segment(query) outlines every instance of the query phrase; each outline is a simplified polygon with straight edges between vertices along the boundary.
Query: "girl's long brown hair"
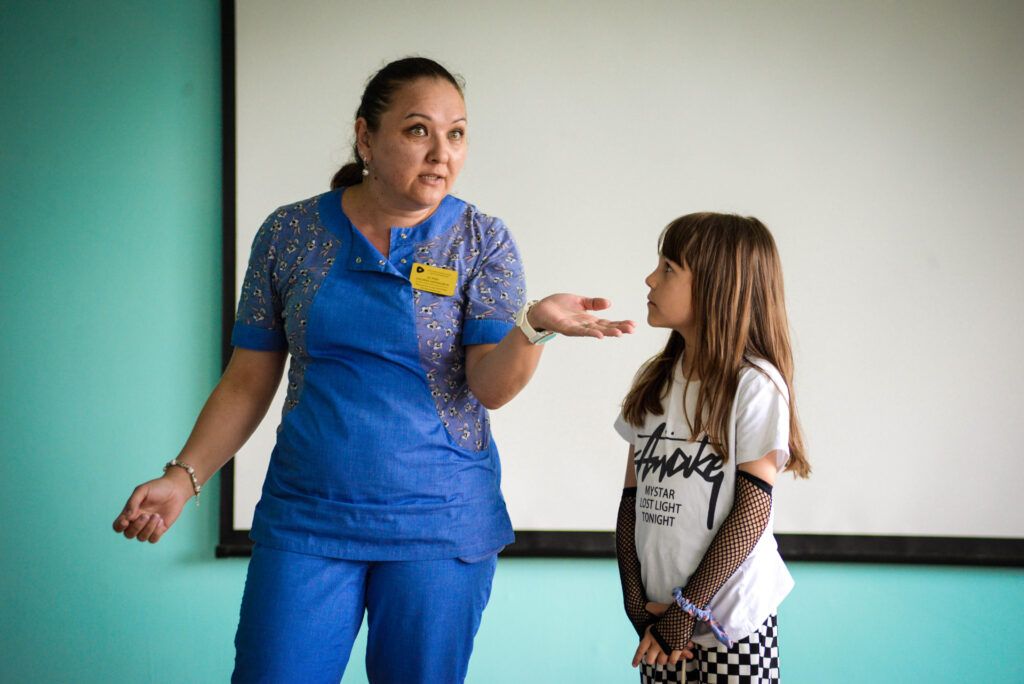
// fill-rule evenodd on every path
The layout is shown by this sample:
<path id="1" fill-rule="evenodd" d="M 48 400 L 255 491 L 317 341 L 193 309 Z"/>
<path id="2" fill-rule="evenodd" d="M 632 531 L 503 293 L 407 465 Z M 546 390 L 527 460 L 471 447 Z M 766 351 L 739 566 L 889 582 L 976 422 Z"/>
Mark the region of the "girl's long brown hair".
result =
<path id="1" fill-rule="evenodd" d="M 785 469 L 805 478 L 812 472 L 805 455 L 793 390 L 793 363 L 780 260 L 772 234 L 757 218 L 715 213 L 695 213 L 678 218 L 667 226 L 659 238 L 659 252 L 663 257 L 688 266 L 692 273 L 692 304 L 696 327 L 697 348 L 686 350 L 683 335 L 673 330 L 664 349 L 640 369 L 622 407 L 625 419 L 634 426 L 642 425 L 647 414 L 660 415 L 664 413 L 662 402 L 670 387 L 673 371 L 685 352 L 692 356 L 692 367 L 700 381 L 695 416 L 688 416 L 694 436 L 705 432 L 727 461 L 727 442 L 730 414 L 738 386 L 740 369 L 754 357 L 765 359 L 778 369 L 788 388 L 790 416 L 789 460 Z"/>

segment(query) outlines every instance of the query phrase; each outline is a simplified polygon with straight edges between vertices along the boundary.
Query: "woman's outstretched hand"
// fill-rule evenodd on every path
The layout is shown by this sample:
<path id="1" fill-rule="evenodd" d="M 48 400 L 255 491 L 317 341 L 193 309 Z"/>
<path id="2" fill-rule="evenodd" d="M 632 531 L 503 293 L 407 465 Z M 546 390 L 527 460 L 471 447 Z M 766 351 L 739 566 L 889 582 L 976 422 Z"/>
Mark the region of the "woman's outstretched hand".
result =
<path id="1" fill-rule="evenodd" d="M 191 481 L 183 482 L 177 479 L 175 471 L 185 472 L 179 468 L 171 468 L 166 476 L 149 481 L 136 487 L 122 511 L 113 522 L 114 532 L 123 533 L 128 540 L 134 538 L 141 542 L 156 543 L 178 518 L 185 504 L 192 495 Z"/>
<path id="2" fill-rule="evenodd" d="M 536 330 L 548 330 L 567 336 L 585 336 L 599 338 L 607 336 L 617 337 L 634 332 L 636 325 L 632 320 L 612 321 L 595 316 L 589 312 L 603 310 L 611 307 L 611 301 L 603 298 L 588 298 L 572 294 L 560 293 L 545 297 L 532 307 L 529 312 L 529 322 Z"/>

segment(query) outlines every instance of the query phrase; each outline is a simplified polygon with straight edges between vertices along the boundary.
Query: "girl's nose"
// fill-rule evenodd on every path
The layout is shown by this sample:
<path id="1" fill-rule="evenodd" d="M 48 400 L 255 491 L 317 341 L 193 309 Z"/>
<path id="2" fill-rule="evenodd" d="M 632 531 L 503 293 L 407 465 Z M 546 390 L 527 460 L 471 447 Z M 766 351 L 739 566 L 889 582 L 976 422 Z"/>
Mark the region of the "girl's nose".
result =
<path id="1" fill-rule="evenodd" d="M 654 290 L 654 285 L 652 281 L 655 274 L 655 272 L 651 272 L 645 279 L 644 282 L 650 289 Z"/>

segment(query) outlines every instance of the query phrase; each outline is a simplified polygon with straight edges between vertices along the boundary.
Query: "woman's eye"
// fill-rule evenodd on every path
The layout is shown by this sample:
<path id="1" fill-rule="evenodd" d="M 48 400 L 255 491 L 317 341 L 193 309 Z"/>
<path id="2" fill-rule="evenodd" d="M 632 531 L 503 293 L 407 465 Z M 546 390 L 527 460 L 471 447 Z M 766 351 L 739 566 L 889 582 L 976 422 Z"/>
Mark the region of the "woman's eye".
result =
<path id="1" fill-rule="evenodd" d="M 420 137 L 425 136 L 427 133 L 426 128 L 422 125 L 418 124 L 411 127 L 409 131 L 412 135 Z"/>
<path id="2" fill-rule="evenodd" d="M 458 141 L 463 139 L 466 133 L 462 130 L 453 130 L 448 136 L 453 140 Z"/>

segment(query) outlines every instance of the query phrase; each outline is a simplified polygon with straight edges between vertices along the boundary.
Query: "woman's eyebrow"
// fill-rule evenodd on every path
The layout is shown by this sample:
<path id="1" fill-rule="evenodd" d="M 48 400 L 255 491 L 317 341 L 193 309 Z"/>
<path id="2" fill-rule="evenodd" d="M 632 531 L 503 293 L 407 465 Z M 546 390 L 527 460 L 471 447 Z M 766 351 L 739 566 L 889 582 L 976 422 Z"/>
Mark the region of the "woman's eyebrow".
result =
<path id="1" fill-rule="evenodd" d="M 430 121 L 434 120 L 428 115 L 416 112 L 412 112 L 404 118 L 407 119 L 415 117 L 419 117 Z M 453 120 L 452 123 L 465 122 L 467 121 L 466 117 L 460 117 Z"/>

